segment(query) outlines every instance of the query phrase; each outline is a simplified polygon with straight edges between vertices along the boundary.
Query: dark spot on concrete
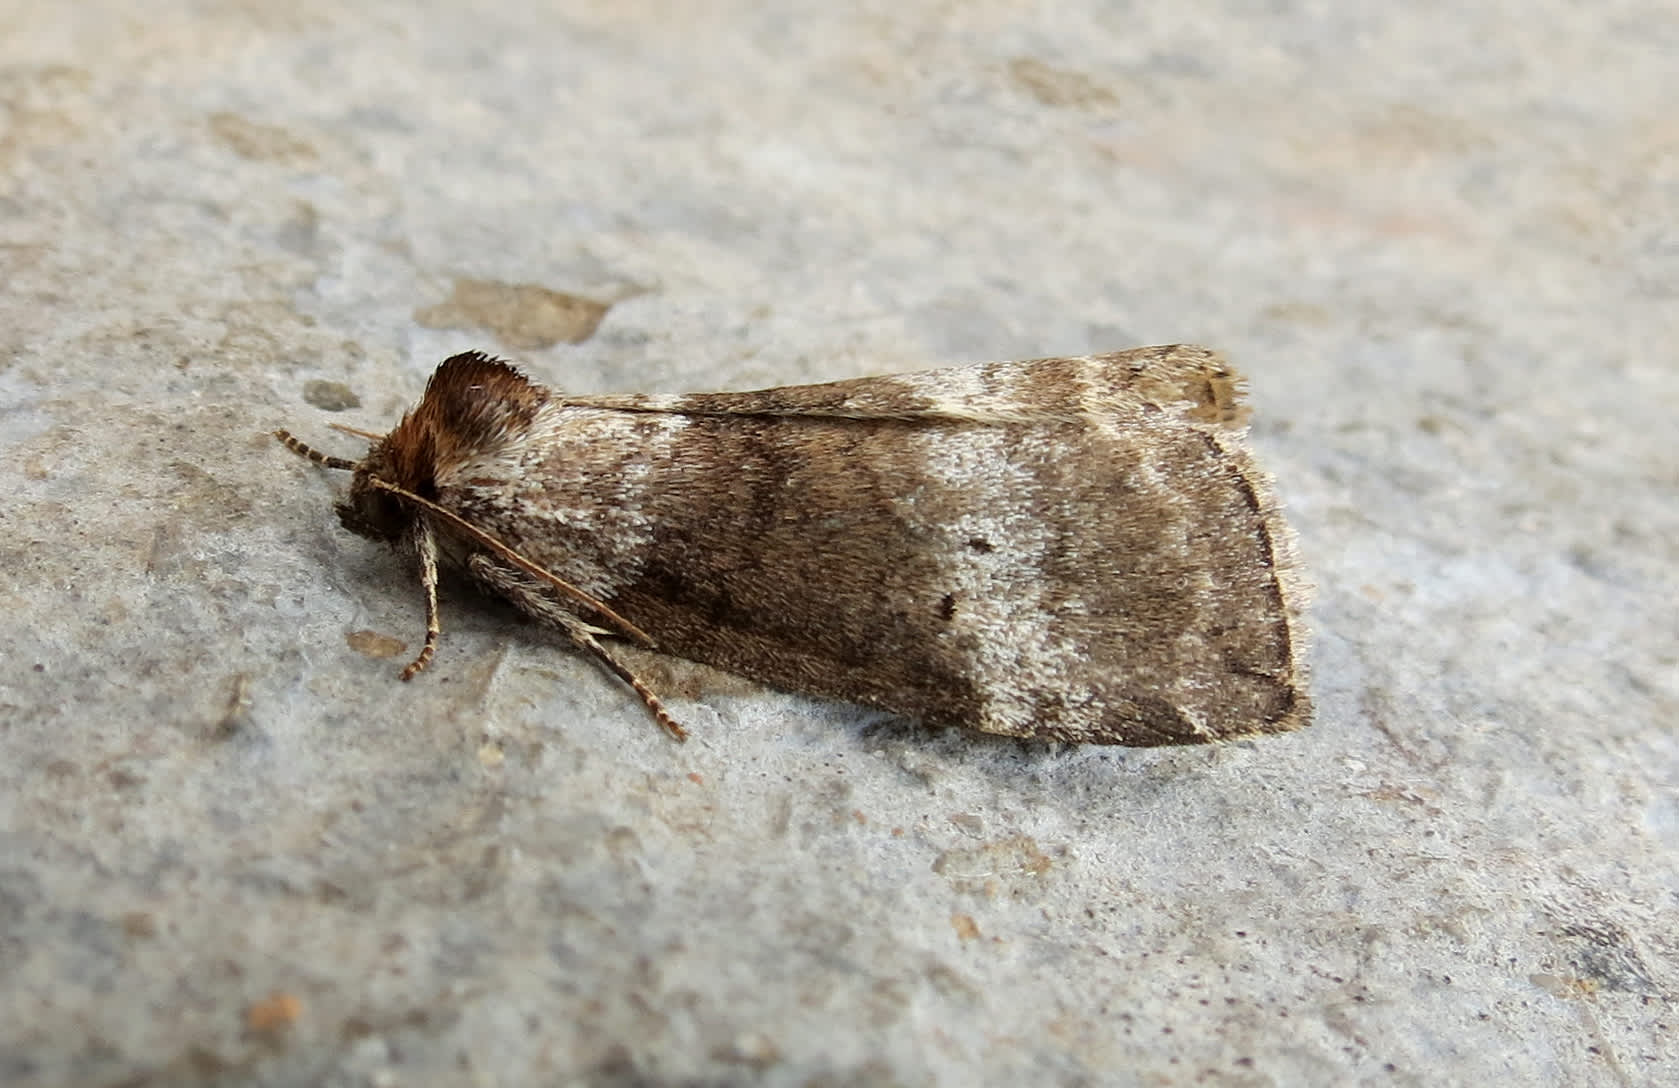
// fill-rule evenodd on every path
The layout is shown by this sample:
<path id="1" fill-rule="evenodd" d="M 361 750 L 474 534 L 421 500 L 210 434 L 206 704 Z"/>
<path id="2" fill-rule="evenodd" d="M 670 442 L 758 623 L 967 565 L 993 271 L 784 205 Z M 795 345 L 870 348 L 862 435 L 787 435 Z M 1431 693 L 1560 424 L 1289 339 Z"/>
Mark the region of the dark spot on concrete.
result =
<path id="1" fill-rule="evenodd" d="M 517 284 L 456 278 L 451 297 L 440 304 L 415 310 L 414 319 L 424 327 L 435 329 L 475 328 L 489 331 L 505 346 L 519 350 L 542 350 L 560 342 L 581 343 L 592 336 L 609 308 L 609 304 L 553 290 L 536 284 Z"/>
<path id="2" fill-rule="evenodd" d="M 301 165 L 315 162 L 317 155 L 315 149 L 305 140 L 293 135 L 283 127 L 263 124 L 230 112 L 219 112 L 209 116 L 209 127 L 212 134 L 221 144 L 240 157 L 249 160 Z"/>
<path id="3" fill-rule="evenodd" d="M 321 380 L 311 380 L 304 385 L 303 395 L 307 403 L 322 410 L 336 412 L 359 407 L 361 403 L 358 396 L 346 385 L 340 382 Z"/>

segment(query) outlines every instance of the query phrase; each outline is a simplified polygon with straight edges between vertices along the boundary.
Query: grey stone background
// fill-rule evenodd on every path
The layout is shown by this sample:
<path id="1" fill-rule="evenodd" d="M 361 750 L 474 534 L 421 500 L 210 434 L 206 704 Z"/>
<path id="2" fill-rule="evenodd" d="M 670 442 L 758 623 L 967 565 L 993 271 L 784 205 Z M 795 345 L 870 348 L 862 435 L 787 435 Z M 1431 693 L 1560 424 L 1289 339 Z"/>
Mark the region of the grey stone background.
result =
<path id="1" fill-rule="evenodd" d="M 1679 1073 L 1679 624 L 1679 110 L 1679 9 L 1652 1 L 1386 5 L 862 4 L 80 3 L 62 8 L 0 2 L 0 908 L 0 1080 L 9 1085 L 318 1084 L 1661 1084 Z M 1278 479 L 1315 580 L 1317 724 L 1298 735 L 1202 750 L 1070 750 L 932 730 L 644 659 L 696 739 L 674 746 L 626 691 L 502 606 L 453 590 L 436 668 L 409 686 L 394 677 L 422 630 L 414 578 L 387 551 L 340 531 L 329 506 L 342 482 L 289 456 L 267 434 L 282 425 L 344 455 L 362 447 L 327 424 L 388 427 L 444 355 L 473 346 L 515 355 L 544 383 L 577 390 L 747 387 L 1177 340 L 1217 345 L 1251 376 L 1257 449 Z"/>

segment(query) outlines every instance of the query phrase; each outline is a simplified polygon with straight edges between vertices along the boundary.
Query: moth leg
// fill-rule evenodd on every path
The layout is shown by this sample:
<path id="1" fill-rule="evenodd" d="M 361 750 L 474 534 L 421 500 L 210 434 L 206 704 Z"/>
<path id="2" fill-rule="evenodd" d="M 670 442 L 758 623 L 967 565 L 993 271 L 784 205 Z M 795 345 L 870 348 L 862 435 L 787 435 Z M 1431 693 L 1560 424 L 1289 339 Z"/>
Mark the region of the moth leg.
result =
<path id="1" fill-rule="evenodd" d="M 585 626 L 574 621 L 565 625 L 566 632 L 576 646 L 592 655 L 636 692 L 660 726 L 678 741 L 686 741 L 687 731 L 668 711 L 662 702 L 634 672 L 612 655 Z"/>
<path id="2" fill-rule="evenodd" d="M 402 672 L 401 679 L 407 681 L 427 667 L 433 658 L 440 635 L 440 618 L 437 593 L 438 583 L 438 553 L 435 538 L 429 526 L 422 518 L 416 525 L 413 538 L 425 598 L 426 614 L 426 633 L 424 643 L 418 655 Z"/>
<path id="3" fill-rule="evenodd" d="M 547 589 L 545 585 L 497 563 L 487 555 L 476 552 L 466 560 L 469 572 L 493 592 L 503 597 L 528 614 L 560 627 L 576 647 L 594 658 L 635 691 L 659 725 L 677 741 L 686 741 L 687 731 L 667 709 L 660 699 L 630 668 L 615 657 L 595 637 L 601 630 L 591 626 L 566 609 Z"/>

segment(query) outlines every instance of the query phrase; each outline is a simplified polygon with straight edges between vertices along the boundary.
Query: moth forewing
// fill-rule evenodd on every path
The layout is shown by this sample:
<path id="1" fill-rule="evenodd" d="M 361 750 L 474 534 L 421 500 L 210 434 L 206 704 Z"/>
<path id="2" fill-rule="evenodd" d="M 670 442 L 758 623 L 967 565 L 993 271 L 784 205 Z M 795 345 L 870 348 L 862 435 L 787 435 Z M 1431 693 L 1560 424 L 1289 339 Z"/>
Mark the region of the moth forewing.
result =
<path id="1" fill-rule="evenodd" d="M 595 634 L 645 635 L 662 650 L 791 691 L 848 699 L 927 721 L 1016 736 L 1120 744 L 1193 743 L 1296 728 L 1309 720 L 1299 618 L 1305 592 L 1268 482 L 1246 451 L 1240 377 L 1213 352 L 1179 345 L 1084 357 L 990 364 L 745 393 L 560 397 L 492 358 L 471 352 L 443 362 L 419 404 L 358 463 L 323 458 L 286 435 L 287 445 L 323 465 L 354 468 L 352 529 L 390 540 L 387 502 L 484 588 L 558 628 L 632 686 L 673 735 L 681 731 L 646 685 L 602 646 Z"/>

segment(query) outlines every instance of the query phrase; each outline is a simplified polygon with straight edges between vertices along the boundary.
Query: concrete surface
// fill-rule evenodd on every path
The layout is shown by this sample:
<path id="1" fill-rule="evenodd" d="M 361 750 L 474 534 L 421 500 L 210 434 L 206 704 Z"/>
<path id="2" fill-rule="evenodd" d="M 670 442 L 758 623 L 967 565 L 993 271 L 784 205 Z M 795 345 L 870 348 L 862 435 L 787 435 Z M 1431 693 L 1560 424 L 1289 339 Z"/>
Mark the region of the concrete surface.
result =
<path id="1" fill-rule="evenodd" d="M 49 9 L 0 3 L 0 611 L 0 1080 L 9 1085 L 316 1084 L 1660 1084 L 1679 1075 L 1679 644 L 1679 373 L 1679 8 L 1657 2 L 1357 5 L 573 4 L 93 2 Z M 516 353 L 539 379 L 576 390 L 742 387 L 1175 340 L 1220 346 L 1251 375 L 1258 449 L 1278 479 L 1317 582 L 1317 725 L 1294 736 L 1207 750 L 1056 749 L 932 731 L 654 661 L 648 668 L 697 736 L 673 746 L 625 691 L 501 606 L 448 592 L 442 656 L 421 682 L 394 679 L 422 624 L 413 579 L 390 555 L 337 527 L 330 479 L 267 437 L 279 425 L 346 455 L 361 445 L 327 425 L 388 426 L 444 355 L 473 346 Z"/>

